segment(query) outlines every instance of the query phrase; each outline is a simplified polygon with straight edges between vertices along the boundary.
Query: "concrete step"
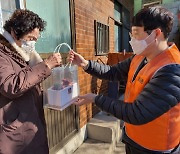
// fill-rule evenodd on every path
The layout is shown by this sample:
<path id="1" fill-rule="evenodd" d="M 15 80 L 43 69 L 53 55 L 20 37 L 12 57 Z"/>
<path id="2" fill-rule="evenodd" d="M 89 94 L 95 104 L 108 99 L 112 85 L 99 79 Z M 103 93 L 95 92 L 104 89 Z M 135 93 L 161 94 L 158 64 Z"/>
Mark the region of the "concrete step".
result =
<path id="1" fill-rule="evenodd" d="M 126 154 L 125 149 L 125 145 L 121 142 L 117 143 L 116 147 L 115 148 L 114 150 L 112 143 L 108 143 L 96 140 L 91 139 L 87 139 L 73 154 Z"/>
<path id="2" fill-rule="evenodd" d="M 120 152 L 120 154 L 125 154 L 121 152 L 124 152 L 124 148 L 122 144 L 123 143 L 119 144 L 120 137 L 121 133 L 120 124 L 120 120 L 103 112 L 101 112 L 95 116 L 88 123 L 88 124 L 81 128 L 76 135 L 61 148 L 59 149 L 55 152 L 53 150 L 53 154 L 104 154 L 116 154 Z"/>
<path id="3" fill-rule="evenodd" d="M 110 143 L 115 143 L 119 141 L 120 135 L 120 120 L 112 116 L 108 115 L 106 114 L 108 113 L 101 112 L 100 113 L 96 115 L 88 122 L 87 127 L 87 134 L 88 138 L 105 142 Z"/>
<path id="4" fill-rule="evenodd" d="M 113 154 L 113 148 L 111 143 L 108 143 L 96 140 L 91 139 L 87 139 L 73 154 Z"/>
<path id="5" fill-rule="evenodd" d="M 119 142 L 121 133 L 120 124 L 120 120 L 104 112 L 101 112 L 96 115 L 88 122 L 87 127 L 87 140 L 85 140 L 81 146 L 73 153 L 76 154 L 118 154 L 115 152 L 124 152 L 124 147 L 121 143 L 120 145 Z M 118 145 L 117 147 L 115 146 Z"/>

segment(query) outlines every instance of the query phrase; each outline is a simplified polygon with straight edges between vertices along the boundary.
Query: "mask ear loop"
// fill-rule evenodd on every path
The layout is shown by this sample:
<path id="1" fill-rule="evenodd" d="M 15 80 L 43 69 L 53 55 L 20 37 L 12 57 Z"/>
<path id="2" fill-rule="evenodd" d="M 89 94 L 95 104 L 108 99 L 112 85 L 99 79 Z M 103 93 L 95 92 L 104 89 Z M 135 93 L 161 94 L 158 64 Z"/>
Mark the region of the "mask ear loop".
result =
<path id="1" fill-rule="evenodd" d="M 62 43 L 57 46 L 56 47 L 54 51 L 55 52 L 53 53 L 58 52 L 59 54 L 61 46 L 64 45 L 68 47 L 70 51 L 71 50 L 72 50 L 70 46 L 66 43 Z M 71 67 L 72 63 L 73 62 L 69 62 L 65 65 L 64 69 L 65 68 L 69 65 L 69 69 Z"/>

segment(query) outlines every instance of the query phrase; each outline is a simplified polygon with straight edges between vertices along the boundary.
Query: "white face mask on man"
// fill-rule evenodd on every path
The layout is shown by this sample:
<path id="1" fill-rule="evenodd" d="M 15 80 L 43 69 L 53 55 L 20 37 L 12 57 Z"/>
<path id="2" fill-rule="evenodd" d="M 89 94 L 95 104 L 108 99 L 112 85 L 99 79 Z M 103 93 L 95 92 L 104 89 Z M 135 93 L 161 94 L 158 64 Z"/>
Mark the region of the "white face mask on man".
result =
<path id="1" fill-rule="evenodd" d="M 22 40 L 21 43 L 22 44 L 21 47 L 24 51 L 29 52 L 35 51 L 35 47 L 36 41 L 28 41 Z"/>
<path id="2" fill-rule="evenodd" d="M 138 40 L 133 37 L 131 37 L 131 40 L 129 42 L 133 50 L 134 54 L 138 55 L 142 53 L 153 41 L 151 43 L 147 44 L 146 40 L 153 35 L 153 31 L 151 34 L 144 39 L 142 40 Z"/>

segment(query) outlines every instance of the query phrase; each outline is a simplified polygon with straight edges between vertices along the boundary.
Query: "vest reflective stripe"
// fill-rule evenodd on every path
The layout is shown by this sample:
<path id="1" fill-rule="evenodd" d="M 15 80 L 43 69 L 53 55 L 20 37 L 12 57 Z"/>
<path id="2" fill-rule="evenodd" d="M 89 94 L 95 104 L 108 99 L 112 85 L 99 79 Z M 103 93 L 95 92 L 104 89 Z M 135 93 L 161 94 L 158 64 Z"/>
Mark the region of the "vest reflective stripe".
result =
<path id="1" fill-rule="evenodd" d="M 163 114 L 163 115 L 152 121 L 146 124 L 140 125 L 134 125 L 126 123 L 125 124 L 126 128 L 126 132 L 129 137 L 130 138 L 138 144 L 145 148 L 150 150 L 154 150 L 163 151 L 172 149 L 179 144 L 180 140 L 180 104 L 178 104 L 167 112 Z M 180 64 L 180 53 L 176 46 L 174 45 L 173 45 L 166 51 L 160 54 L 148 63 L 141 69 L 136 77 L 136 78 L 132 83 L 133 76 L 135 73 L 139 65 L 142 61 L 145 58 L 141 56 L 135 56 L 132 61 L 129 72 L 127 84 L 125 94 L 125 102 L 131 102 L 133 103 L 134 101 L 141 92 L 145 86 L 156 72 L 156 71 L 165 66 L 170 64 L 174 64 L 175 63 Z"/>

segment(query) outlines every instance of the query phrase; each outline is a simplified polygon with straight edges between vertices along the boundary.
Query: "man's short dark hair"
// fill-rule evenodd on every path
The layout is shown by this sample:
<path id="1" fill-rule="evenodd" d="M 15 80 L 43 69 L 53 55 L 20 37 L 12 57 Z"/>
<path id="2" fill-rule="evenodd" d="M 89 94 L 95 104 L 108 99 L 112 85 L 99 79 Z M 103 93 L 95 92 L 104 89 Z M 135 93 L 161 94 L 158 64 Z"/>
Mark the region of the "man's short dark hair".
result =
<path id="1" fill-rule="evenodd" d="M 17 9 L 19 10 L 16 10 L 10 18 L 10 19 L 5 22 L 4 29 L 10 33 L 11 33 L 11 30 L 13 30 L 17 38 L 18 39 L 22 38 L 22 37 L 30 32 L 36 28 L 37 28 L 41 31 L 40 32 L 44 30 L 45 28 L 46 22 L 42 19 L 36 14 L 33 12 L 29 10 Z"/>
<path id="2" fill-rule="evenodd" d="M 172 29 L 173 23 L 173 14 L 167 9 L 161 6 L 158 6 L 154 7 L 144 8 L 141 10 L 133 17 L 132 22 L 132 26 L 137 26 L 144 27 L 144 31 L 150 31 L 157 28 L 160 28 L 163 33 L 165 38 L 169 38 L 168 37 Z"/>

